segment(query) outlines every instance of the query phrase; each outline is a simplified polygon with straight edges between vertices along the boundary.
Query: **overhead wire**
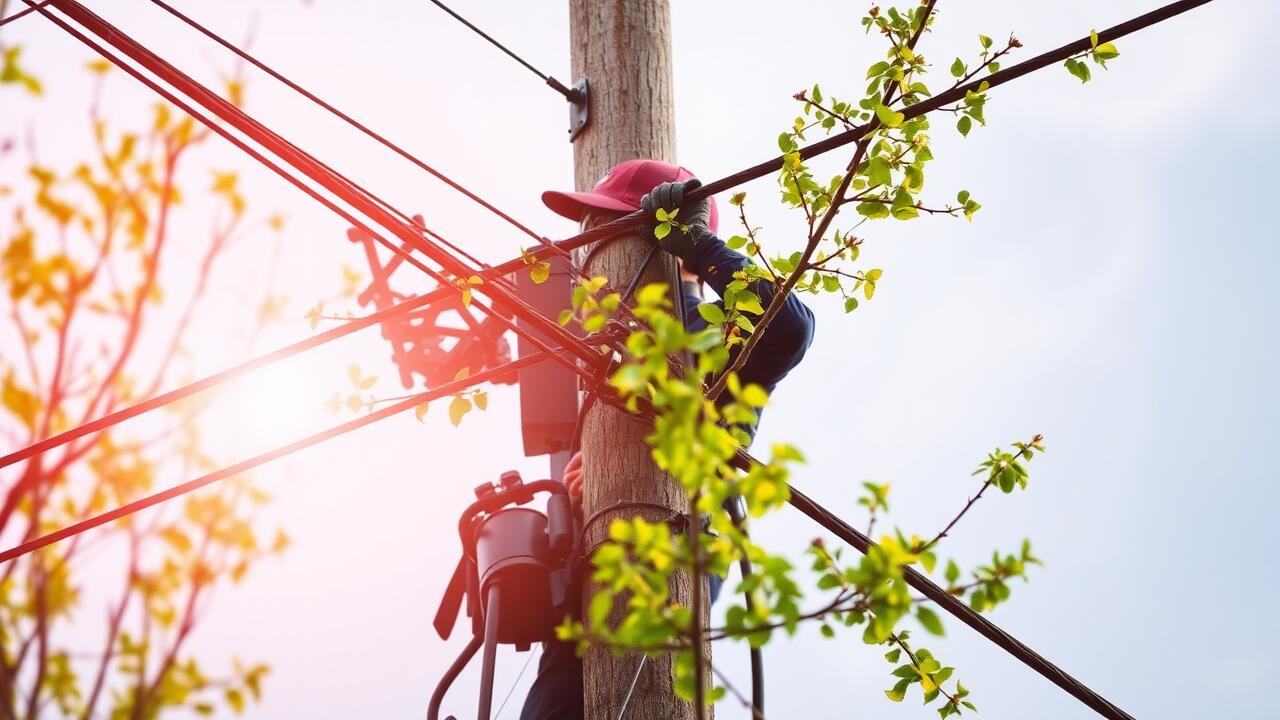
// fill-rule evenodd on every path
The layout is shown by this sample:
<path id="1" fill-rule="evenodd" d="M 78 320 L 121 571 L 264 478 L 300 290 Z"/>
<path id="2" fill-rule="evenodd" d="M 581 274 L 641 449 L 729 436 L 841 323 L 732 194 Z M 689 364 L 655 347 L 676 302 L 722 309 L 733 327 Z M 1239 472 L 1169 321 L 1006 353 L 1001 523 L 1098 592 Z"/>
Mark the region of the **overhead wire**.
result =
<path id="1" fill-rule="evenodd" d="M 0 18 L 0 27 L 7 25 L 37 11 L 41 7 L 48 4 L 54 0 L 42 0 L 35 6 L 30 6 L 21 10 L 6 18 Z"/>
<path id="2" fill-rule="evenodd" d="M 348 433 L 436 399 L 452 394 L 546 359 L 546 353 L 539 352 L 408 397 L 385 407 L 311 435 L 164 490 L 152 494 L 24 542 L 0 552 L 0 565 L 57 542 L 245 472 L 261 465 Z"/>
<path id="3" fill-rule="evenodd" d="M 206 88 L 143 47 L 127 35 L 74 0 L 59 0 L 55 7 L 110 43 L 151 71 L 164 78 L 220 117 L 270 150 L 291 166 L 339 197 L 462 280 L 484 270 L 470 268 L 463 262 L 425 241 L 417 224 L 401 222 L 369 197 L 367 192 L 338 175 L 326 176 L 325 166 L 250 117 L 240 109 Z M 56 24 L 214 131 L 390 250 L 444 285 L 463 291 L 441 272 L 425 265 L 406 250 L 396 246 L 313 188 L 287 172 L 220 125 L 185 103 L 151 79 L 45 9 L 40 7 L 40 12 Z M 513 292 L 504 291 L 495 283 L 473 289 L 508 305 L 514 314 L 574 351 L 580 358 L 590 363 L 600 358 L 557 323 L 539 314 Z M 473 300 L 472 305 L 519 334 L 531 334 L 481 303 Z M 530 342 L 545 350 L 553 349 L 540 338 L 529 337 Z"/>
<path id="4" fill-rule="evenodd" d="M 439 0 L 429 0 L 434 4 L 461 23 L 499 49 L 538 77 L 568 100 L 573 101 L 579 98 L 578 92 L 565 86 L 553 77 L 541 71 L 469 21 L 464 18 Z"/>
<path id="5" fill-rule="evenodd" d="M 529 654 L 505 696 L 503 700 L 494 714 L 494 720 L 499 720 L 503 711 L 513 694 L 520 681 L 534 658 L 540 651 L 542 646 L 539 644 Z"/>
<path id="6" fill-rule="evenodd" d="M 492 213 L 536 241 L 547 243 L 547 239 L 447 175 L 381 134 L 375 131 L 260 60 L 256 57 L 177 9 L 163 0 L 150 0 L 155 4 L 183 22 L 239 57 L 340 119 L 346 123 Z"/>
<path id="7" fill-rule="evenodd" d="M 1177 14 L 1206 3 L 1211 0 L 1184 0 L 1171 4 L 1097 34 L 1101 40 L 1107 41 L 1150 25 Z M 1005 69 L 986 78 L 985 82 L 990 86 L 1005 82 L 1062 59 L 1064 52 L 1068 57 L 1071 53 L 1082 51 L 1088 48 L 1088 39 L 1084 39 L 1043 54 L 1024 63 Z M 989 632 L 993 629 L 999 633 L 1003 632 L 953 598 L 946 596 L 945 591 L 939 588 L 926 578 L 912 571 L 916 577 L 908 574 L 908 580 L 913 586 L 929 595 L 929 591 L 917 585 L 919 583 L 932 587 L 934 591 L 941 594 L 942 599 L 938 600 L 941 606 L 949 612 L 990 638 Z M 805 505 L 808 510 L 807 514 L 813 519 L 839 535 L 847 542 L 865 552 L 870 546 L 869 541 L 864 537 L 860 547 L 857 538 L 861 534 L 842 521 L 828 524 L 830 518 L 823 518 L 824 510 L 796 490 L 793 494 L 793 505 Z M 641 213 L 633 213 L 612 223 L 600 226 L 561 243 L 556 244 L 559 249 L 570 249 L 584 245 L 617 230 L 614 226 L 621 228 L 629 227 L 642 219 Z M 764 174 L 776 169 L 780 159 L 766 162 L 705 186 L 698 191 L 691 200 L 701 199 L 697 195 L 706 196 L 753 178 L 749 176 L 755 173 Z M 932 101 L 927 101 L 904 109 L 913 116 L 919 115 L 963 97 L 963 93 L 973 89 L 967 86 L 962 86 L 934 97 Z M 855 139 L 851 134 L 859 133 L 860 127 L 845 133 L 811 145 L 801 151 L 803 156 L 811 156 L 847 144 Z M 1108 717 L 1129 717 L 1117 708 L 1113 709 L 1116 714 L 1109 714 L 1105 705 L 1096 706 L 1092 704 L 1090 706 L 1098 710 Z M 1030 660 L 1025 656 L 1019 655 L 1019 659 L 1034 667 L 1034 659 Z M 1044 668 L 1036 667 L 1037 671 L 1058 682 L 1051 674 L 1045 672 Z M 1049 667 L 1057 670 L 1052 664 L 1037 655 L 1032 654 L 1043 663 L 1048 663 Z M 959 608 L 952 607 L 945 601 L 949 598 L 952 604 L 959 604 Z M 546 253 L 545 248 L 538 248 L 534 253 Z M 1061 676 L 1073 680 L 1074 679 L 1058 670 Z M 10 558 L 0 555 L 0 562 Z M 66 5 L 75 6 L 79 3 L 67 2 Z M 261 161 L 266 160 L 260 156 L 253 156 Z M 32 0 L 26 0 L 29 4 L 36 5 Z M 1029 653 L 1029 649 L 1016 643 Z M 112 517 L 99 522 L 109 522 Z M 63 26 L 75 35 L 75 31 Z M 47 542 L 56 542 L 57 537 Z M 39 10 L 48 16 L 40 6 Z M 861 128 L 861 132 L 865 134 L 865 128 Z M 523 261 L 511 261 L 511 263 L 518 263 Z M 989 627 L 984 631 L 984 624 Z M 320 196 L 312 195 L 320 200 Z M 505 365 L 504 370 L 510 371 Z M 933 107 L 920 107 L 927 105 Z M 60 533 L 69 529 L 65 528 Z M 54 533 L 47 537 L 58 534 Z M 59 7 L 64 4 L 60 2 Z M 1003 646 L 1006 650 L 1010 648 Z"/>

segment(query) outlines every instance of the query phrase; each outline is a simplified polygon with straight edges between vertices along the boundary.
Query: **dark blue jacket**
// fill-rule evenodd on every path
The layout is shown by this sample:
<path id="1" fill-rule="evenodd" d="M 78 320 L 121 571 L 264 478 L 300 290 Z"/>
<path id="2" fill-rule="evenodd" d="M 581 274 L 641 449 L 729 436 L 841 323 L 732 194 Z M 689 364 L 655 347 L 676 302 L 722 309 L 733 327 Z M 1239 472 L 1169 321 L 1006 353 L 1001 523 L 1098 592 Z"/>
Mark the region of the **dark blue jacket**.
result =
<path id="1" fill-rule="evenodd" d="M 793 292 L 786 299 L 780 311 L 769 325 L 739 373 L 742 382 L 759 384 L 771 394 L 777 385 L 803 358 L 813 339 L 815 323 L 812 313 Z M 734 272 L 752 263 L 747 257 L 731 249 L 717 237 L 708 235 L 697 243 L 684 262 L 685 269 L 699 278 L 722 297 L 732 278 Z M 697 310 L 697 305 L 704 301 L 687 284 L 683 293 L 687 328 L 697 331 L 708 326 Z M 760 298 L 761 304 L 767 307 L 774 298 L 775 288 L 770 282 L 759 280 L 750 287 Z M 722 301 L 715 302 L 723 308 Z"/>

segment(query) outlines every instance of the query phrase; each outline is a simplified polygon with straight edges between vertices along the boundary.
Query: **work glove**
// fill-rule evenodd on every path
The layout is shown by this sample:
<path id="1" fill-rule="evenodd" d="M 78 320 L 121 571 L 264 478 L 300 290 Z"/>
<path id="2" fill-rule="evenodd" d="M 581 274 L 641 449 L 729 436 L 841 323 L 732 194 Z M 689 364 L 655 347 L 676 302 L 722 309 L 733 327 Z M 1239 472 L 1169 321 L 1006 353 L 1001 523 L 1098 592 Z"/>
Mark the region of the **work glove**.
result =
<path id="1" fill-rule="evenodd" d="M 648 239 L 656 241 L 666 251 L 685 260 L 696 244 L 711 234 L 708 226 L 710 218 L 709 205 L 705 199 L 685 206 L 684 196 L 703 185 L 697 178 L 682 182 L 665 182 L 653 189 L 641 199 L 641 208 L 647 219 L 642 231 Z M 670 231 L 661 238 L 655 238 L 655 231 L 662 222 L 655 216 L 659 209 L 669 212 L 679 209 L 678 213 L 671 223 Z"/>

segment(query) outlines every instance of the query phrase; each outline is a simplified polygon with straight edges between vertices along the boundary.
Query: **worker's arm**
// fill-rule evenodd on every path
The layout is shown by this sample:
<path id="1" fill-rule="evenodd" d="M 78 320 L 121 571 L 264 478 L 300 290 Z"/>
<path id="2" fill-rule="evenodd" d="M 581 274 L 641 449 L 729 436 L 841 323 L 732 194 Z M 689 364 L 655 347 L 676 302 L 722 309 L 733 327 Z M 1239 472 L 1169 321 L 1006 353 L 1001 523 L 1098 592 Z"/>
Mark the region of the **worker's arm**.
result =
<path id="1" fill-rule="evenodd" d="M 781 379 L 802 360 L 813 338 L 815 323 L 813 313 L 792 292 L 785 300 L 779 312 L 764 330 L 762 336 L 739 372 L 742 381 L 759 384 L 771 392 Z M 722 297 L 731 282 L 735 271 L 752 264 L 747 257 L 729 248 L 722 240 L 708 232 L 700 236 L 683 258 L 685 270 L 695 275 Z M 768 307 L 775 295 L 775 285 L 765 280 L 756 280 L 749 287 L 760 297 L 761 305 Z M 685 294 L 686 311 L 693 329 L 705 325 L 695 309 L 699 299 Z"/>

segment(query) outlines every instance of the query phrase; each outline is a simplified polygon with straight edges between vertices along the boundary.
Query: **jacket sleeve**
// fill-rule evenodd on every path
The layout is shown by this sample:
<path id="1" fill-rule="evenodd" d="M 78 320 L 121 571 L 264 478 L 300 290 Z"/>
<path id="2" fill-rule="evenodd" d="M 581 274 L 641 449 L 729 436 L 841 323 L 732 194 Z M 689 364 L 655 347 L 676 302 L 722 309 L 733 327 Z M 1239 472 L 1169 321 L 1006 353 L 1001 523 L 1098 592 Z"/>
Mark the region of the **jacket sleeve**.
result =
<path id="1" fill-rule="evenodd" d="M 739 373 L 743 381 L 759 384 L 770 392 L 803 358 L 813 339 L 815 323 L 811 310 L 792 292 L 786 299 L 780 311 L 769 325 Z M 723 241 L 713 235 L 708 235 L 701 238 L 683 262 L 685 269 L 698 277 L 722 297 L 735 272 L 752 263 L 747 257 L 727 247 Z M 775 287 L 767 281 L 758 280 L 751 287 L 766 308 L 775 296 Z"/>

